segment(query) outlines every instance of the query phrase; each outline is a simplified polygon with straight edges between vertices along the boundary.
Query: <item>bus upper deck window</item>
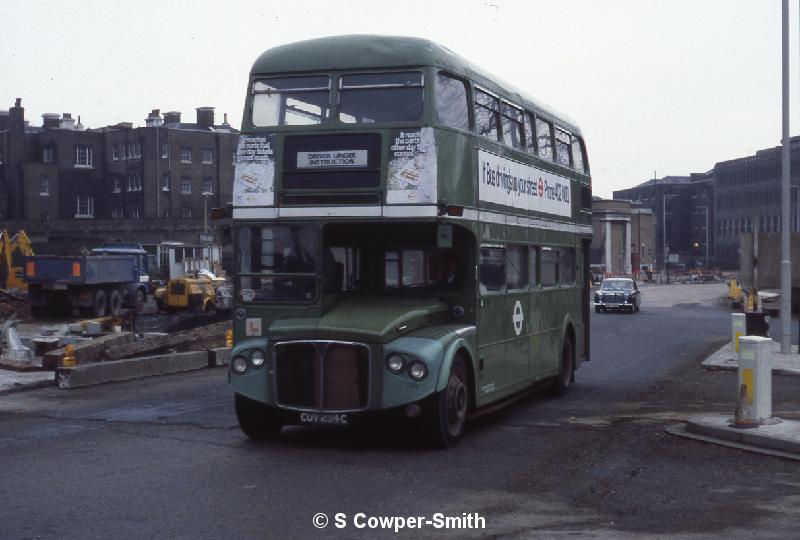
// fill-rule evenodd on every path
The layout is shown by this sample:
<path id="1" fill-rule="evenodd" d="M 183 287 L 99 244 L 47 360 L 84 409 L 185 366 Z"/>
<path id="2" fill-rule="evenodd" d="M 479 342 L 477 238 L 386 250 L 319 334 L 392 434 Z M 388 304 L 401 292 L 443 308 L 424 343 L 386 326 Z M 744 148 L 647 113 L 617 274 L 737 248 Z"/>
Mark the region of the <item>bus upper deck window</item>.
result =
<path id="1" fill-rule="evenodd" d="M 257 127 L 266 127 L 286 125 L 309 125 L 320 124 L 327 118 L 330 105 L 330 84 L 328 76 L 307 76 L 260 79 L 253 82 L 252 123 Z"/>
<path id="2" fill-rule="evenodd" d="M 464 82 L 440 72 L 437 76 L 436 87 L 436 109 L 437 119 L 441 124 L 458 129 L 469 130 L 469 124 L 468 107 L 466 86 Z"/>
<path id="3" fill-rule="evenodd" d="M 421 72 L 399 72 L 397 73 L 362 74 L 343 75 L 340 79 L 339 104 L 339 120 L 346 123 L 364 123 L 413 121 L 421 119 L 423 110 L 423 81 Z"/>
<path id="4" fill-rule="evenodd" d="M 506 144 L 515 148 L 522 149 L 524 138 L 523 129 L 523 115 L 521 110 L 507 103 L 503 102 L 501 105 L 501 118 L 503 130 L 503 139 Z"/>
<path id="5" fill-rule="evenodd" d="M 586 171 L 583 156 L 583 151 L 580 138 L 574 135 L 572 137 L 572 154 L 574 169 L 581 173 L 585 173 Z"/>
<path id="6" fill-rule="evenodd" d="M 552 124 L 549 122 L 537 117 L 535 121 L 538 153 L 539 157 L 549 160 L 553 160 L 552 141 Z"/>
<path id="7" fill-rule="evenodd" d="M 496 141 L 498 136 L 498 112 L 499 106 L 498 99 L 480 90 L 475 90 L 475 123 L 478 134 Z"/>
<path id="8" fill-rule="evenodd" d="M 557 162 L 563 165 L 570 166 L 570 134 L 556 127 L 556 156 Z"/>

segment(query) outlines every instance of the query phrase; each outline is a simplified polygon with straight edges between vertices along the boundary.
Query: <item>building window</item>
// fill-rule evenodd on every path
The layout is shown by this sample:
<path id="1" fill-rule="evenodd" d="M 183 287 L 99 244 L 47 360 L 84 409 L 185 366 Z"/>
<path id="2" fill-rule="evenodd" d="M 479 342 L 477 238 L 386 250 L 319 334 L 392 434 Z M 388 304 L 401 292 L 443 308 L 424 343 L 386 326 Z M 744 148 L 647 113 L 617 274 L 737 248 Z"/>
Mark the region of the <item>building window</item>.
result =
<path id="1" fill-rule="evenodd" d="M 170 158 L 169 157 L 169 146 L 166 142 L 161 145 L 161 158 L 166 159 Z"/>
<path id="2" fill-rule="evenodd" d="M 50 221 L 50 214 L 47 212 L 42 212 L 40 215 L 41 222 L 42 221 Z"/>
<path id="3" fill-rule="evenodd" d="M 168 173 L 163 173 L 161 177 L 161 190 L 164 191 L 170 191 L 170 173 L 166 172 Z"/>
<path id="4" fill-rule="evenodd" d="M 141 157 L 141 144 L 138 140 L 133 143 L 134 152 L 134 156 L 138 158 Z"/>
<path id="5" fill-rule="evenodd" d="M 87 145 L 75 145 L 75 167 L 93 167 L 92 152 L 92 147 Z"/>
<path id="6" fill-rule="evenodd" d="M 211 149 L 205 149 L 203 150 L 202 159 L 202 163 L 206 164 L 210 164 L 213 163 L 213 153 Z"/>
<path id="7" fill-rule="evenodd" d="M 128 191 L 142 191 L 142 181 L 141 177 L 138 172 L 128 175 Z"/>
<path id="8" fill-rule="evenodd" d="M 213 178 L 211 177 L 204 177 L 202 183 L 203 181 L 203 194 L 213 194 Z"/>
<path id="9" fill-rule="evenodd" d="M 112 147 L 112 160 L 119 160 L 119 148 L 117 144 L 113 144 Z"/>
<path id="10" fill-rule="evenodd" d="M 94 218 L 94 201 L 93 197 L 89 196 L 76 196 L 76 211 L 75 218 Z"/>
<path id="11" fill-rule="evenodd" d="M 45 163 L 52 163 L 53 161 L 53 148 L 51 147 L 44 147 L 42 150 L 42 161 Z"/>
<path id="12" fill-rule="evenodd" d="M 49 178 L 46 176 L 41 176 L 39 180 L 39 196 L 50 196 L 49 187 Z"/>
<path id="13" fill-rule="evenodd" d="M 131 218 L 134 219 L 141 219 L 142 217 L 142 210 L 139 208 L 135 208 L 131 210 Z"/>
<path id="14" fill-rule="evenodd" d="M 166 218 L 170 218 L 170 211 L 169 209 L 165 209 L 163 213 L 163 217 Z"/>
<path id="15" fill-rule="evenodd" d="M 181 187 L 180 189 L 182 194 L 191 194 L 192 192 L 192 185 L 191 178 L 189 177 L 182 177 L 181 180 Z"/>
<path id="16" fill-rule="evenodd" d="M 123 212 L 122 208 L 113 208 L 111 214 L 112 219 L 122 219 L 123 217 Z"/>
<path id="17" fill-rule="evenodd" d="M 186 207 L 182 207 L 181 210 L 181 218 L 184 219 L 191 219 L 192 215 L 191 208 Z"/>
<path id="18" fill-rule="evenodd" d="M 119 176 L 114 176 L 113 181 L 114 181 L 113 188 L 113 193 L 120 193 L 122 190 L 122 178 Z"/>
<path id="19" fill-rule="evenodd" d="M 191 163 L 192 161 L 192 157 L 191 150 L 190 148 L 182 147 L 181 150 L 180 157 L 180 161 L 183 163 Z"/>

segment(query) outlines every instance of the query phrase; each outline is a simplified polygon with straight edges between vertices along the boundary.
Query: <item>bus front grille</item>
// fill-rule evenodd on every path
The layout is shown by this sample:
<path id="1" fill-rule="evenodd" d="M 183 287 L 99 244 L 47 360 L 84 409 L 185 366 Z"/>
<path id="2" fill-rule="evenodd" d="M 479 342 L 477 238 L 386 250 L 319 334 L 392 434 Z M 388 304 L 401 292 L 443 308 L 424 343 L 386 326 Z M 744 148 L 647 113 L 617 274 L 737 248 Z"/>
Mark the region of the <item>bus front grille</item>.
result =
<path id="1" fill-rule="evenodd" d="M 328 411 L 349 411 L 366 409 L 368 405 L 369 389 L 369 348 L 364 344 L 330 341 L 297 341 L 276 343 L 274 351 L 275 364 L 276 402 L 281 406 L 298 409 Z"/>

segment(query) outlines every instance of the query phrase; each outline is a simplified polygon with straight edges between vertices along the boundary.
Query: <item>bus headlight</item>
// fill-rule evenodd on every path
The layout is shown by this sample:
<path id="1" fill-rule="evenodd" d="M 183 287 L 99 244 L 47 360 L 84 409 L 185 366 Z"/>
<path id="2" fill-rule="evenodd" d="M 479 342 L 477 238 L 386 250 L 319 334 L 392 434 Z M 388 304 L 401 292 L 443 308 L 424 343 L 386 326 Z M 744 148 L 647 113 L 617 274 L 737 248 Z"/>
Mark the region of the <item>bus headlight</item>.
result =
<path id="1" fill-rule="evenodd" d="M 398 374 L 403 371 L 405 364 L 403 357 L 397 354 L 392 354 L 387 357 L 386 364 L 387 369 L 394 374 Z"/>
<path id="2" fill-rule="evenodd" d="M 416 381 L 420 381 L 424 379 L 427 375 L 427 369 L 424 363 L 417 361 L 409 365 L 408 372 L 410 377 Z"/>
<path id="3" fill-rule="evenodd" d="M 253 367 L 257 368 L 261 367 L 264 363 L 265 359 L 263 352 L 260 350 L 256 350 L 251 353 L 250 357 L 250 361 Z"/>
<path id="4" fill-rule="evenodd" d="M 236 356 L 231 363 L 231 367 L 234 372 L 238 374 L 243 374 L 247 369 L 247 360 L 242 356 Z"/>

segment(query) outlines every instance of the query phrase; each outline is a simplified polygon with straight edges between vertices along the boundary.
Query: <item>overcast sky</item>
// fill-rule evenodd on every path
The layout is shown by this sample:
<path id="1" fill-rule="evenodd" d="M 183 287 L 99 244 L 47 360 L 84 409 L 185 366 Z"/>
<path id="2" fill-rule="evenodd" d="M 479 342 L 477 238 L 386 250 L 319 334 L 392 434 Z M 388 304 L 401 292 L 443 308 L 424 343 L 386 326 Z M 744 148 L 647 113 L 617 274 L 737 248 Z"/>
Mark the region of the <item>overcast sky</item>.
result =
<path id="1" fill-rule="evenodd" d="M 235 128 L 240 125 L 247 76 L 253 61 L 263 50 L 279 44 L 326 35 L 364 33 L 418 36 L 437 41 L 576 120 L 586 139 L 596 195 L 610 197 L 613 190 L 634 186 L 652 177 L 708 171 L 716 162 L 753 154 L 756 150 L 780 144 L 781 1 L 777 0 L 535 0 L 273 1 L 202 0 L 176 1 L 0 0 L 0 109 L 7 109 L 20 97 L 31 125 L 41 125 L 41 114 L 70 112 L 91 128 L 127 121 L 141 126 L 151 108 L 182 111 L 184 121 L 194 121 L 196 106 L 214 106 L 219 124 L 225 111 Z M 797 31 L 798 2 L 792 0 L 792 65 L 797 66 L 800 38 Z M 794 66 L 792 133 L 797 135 L 800 117 L 800 89 Z"/>

